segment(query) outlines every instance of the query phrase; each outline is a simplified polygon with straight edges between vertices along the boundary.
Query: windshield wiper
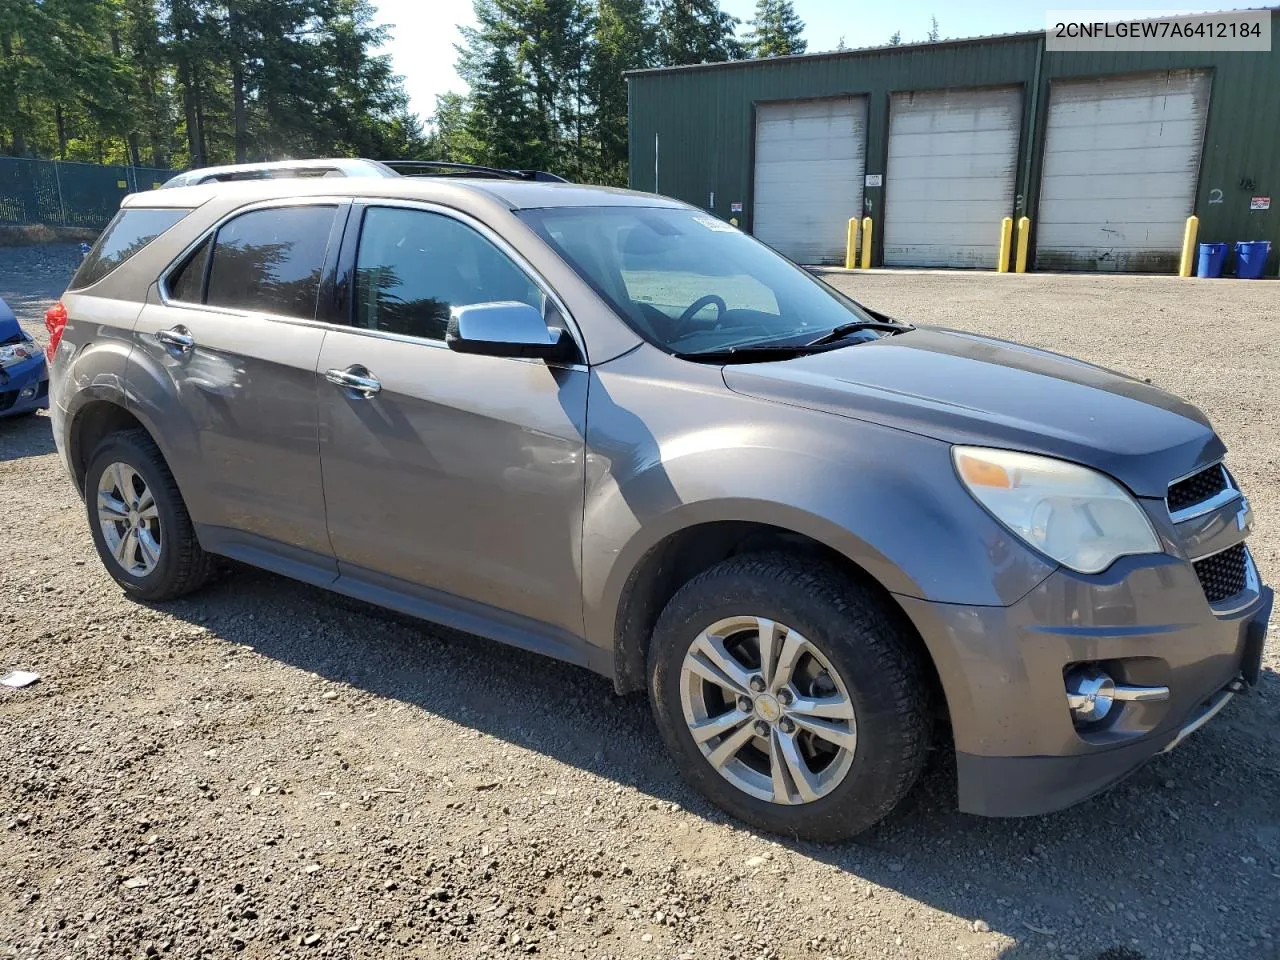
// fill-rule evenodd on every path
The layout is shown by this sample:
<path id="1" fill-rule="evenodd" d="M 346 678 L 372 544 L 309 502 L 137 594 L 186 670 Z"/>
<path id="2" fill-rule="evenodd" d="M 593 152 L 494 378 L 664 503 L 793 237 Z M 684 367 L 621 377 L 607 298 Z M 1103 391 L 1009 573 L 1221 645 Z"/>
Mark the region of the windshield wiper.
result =
<path id="1" fill-rule="evenodd" d="M 810 344 L 774 345 L 757 344 L 729 347 L 723 349 L 676 354 L 683 359 L 704 362 L 730 363 L 737 362 L 763 362 L 788 359 L 814 352 Z"/>
<path id="2" fill-rule="evenodd" d="M 835 342 L 850 334 L 864 330 L 876 330 L 885 331 L 895 335 L 915 329 L 911 325 L 902 323 L 876 320 L 860 320 L 838 325 L 832 330 L 818 338 L 807 343 L 806 346 L 818 346 Z"/>

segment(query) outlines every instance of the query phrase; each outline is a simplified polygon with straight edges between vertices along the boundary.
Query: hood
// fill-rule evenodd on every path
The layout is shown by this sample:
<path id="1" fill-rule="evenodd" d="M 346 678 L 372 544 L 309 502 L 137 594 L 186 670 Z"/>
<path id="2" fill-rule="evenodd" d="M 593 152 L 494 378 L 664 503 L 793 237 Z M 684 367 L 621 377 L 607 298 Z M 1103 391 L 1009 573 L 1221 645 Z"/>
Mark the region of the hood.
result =
<path id="1" fill-rule="evenodd" d="M 0 300 L 0 344 L 8 343 L 13 338 L 18 337 L 21 329 L 14 313 L 1 298 Z"/>
<path id="2" fill-rule="evenodd" d="M 1202 413 L 1191 404 L 1138 380 L 1058 354 L 952 330 L 920 327 L 913 331 L 843 348 L 776 362 L 725 366 L 723 373 L 727 387 L 741 394 L 874 422 L 948 442 L 1028 451 L 1085 464 L 1116 478 L 1139 496 L 1164 498 L 1169 482 L 1223 456 L 1225 448 Z"/>

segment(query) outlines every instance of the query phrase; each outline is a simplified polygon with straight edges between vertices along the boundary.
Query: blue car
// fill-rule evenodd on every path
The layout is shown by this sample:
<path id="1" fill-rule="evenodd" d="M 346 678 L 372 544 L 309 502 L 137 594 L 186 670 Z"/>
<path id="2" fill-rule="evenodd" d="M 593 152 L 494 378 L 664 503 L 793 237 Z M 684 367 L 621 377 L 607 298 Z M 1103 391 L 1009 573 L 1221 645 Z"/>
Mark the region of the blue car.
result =
<path id="1" fill-rule="evenodd" d="M 40 409 L 48 407 L 48 372 L 45 355 L 39 343 L 21 328 L 12 310 L 0 299 L 0 419 L 31 414 Z"/>

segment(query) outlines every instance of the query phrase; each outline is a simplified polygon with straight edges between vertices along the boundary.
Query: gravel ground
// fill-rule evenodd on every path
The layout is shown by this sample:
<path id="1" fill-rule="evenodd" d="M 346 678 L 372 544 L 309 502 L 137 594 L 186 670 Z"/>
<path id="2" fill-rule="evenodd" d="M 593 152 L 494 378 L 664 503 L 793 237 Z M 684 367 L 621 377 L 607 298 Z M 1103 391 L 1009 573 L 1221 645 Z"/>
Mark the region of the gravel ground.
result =
<path id="1" fill-rule="evenodd" d="M 56 461 L 47 418 L 0 423 L 0 490 L 11 519 L 0 545 L 0 669 L 31 668 L 44 674 L 35 687 L 0 693 L 0 957 L 258 956 L 739 958 L 912 957 L 1126 960 L 1163 957 L 1280 957 L 1280 664 L 1273 641 L 1260 694 L 1236 703 L 1175 753 L 1156 759 L 1112 792 L 1056 816 L 991 822 L 956 813 L 947 757 L 937 756 L 920 790 L 887 822 L 851 845 L 791 844 L 741 828 L 688 791 L 665 759 L 643 697 L 616 698 L 608 681 L 565 665 L 385 614 L 270 575 L 244 571 L 183 602 L 153 608 L 126 600 L 96 561 L 80 504 Z M 1276 285 L 1144 278 L 882 273 L 838 276 L 838 284 L 890 314 L 988 332 L 1074 354 L 1153 380 L 1205 407 L 1232 448 L 1232 465 L 1257 507 L 1255 549 L 1265 575 L 1280 571 L 1280 429 L 1268 391 L 1280 383 L 1280 354 L 1272 336 Z M 78 257 L 73 246 L 0 250 L 0 292 L 33 331 Z"/>

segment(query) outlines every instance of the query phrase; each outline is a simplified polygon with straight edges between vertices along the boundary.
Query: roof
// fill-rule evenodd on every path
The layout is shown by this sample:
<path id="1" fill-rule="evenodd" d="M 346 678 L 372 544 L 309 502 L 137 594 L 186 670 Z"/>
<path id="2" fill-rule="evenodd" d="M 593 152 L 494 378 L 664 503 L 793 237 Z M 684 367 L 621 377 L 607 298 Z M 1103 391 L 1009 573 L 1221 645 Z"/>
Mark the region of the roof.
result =
<path id="1" fill-rule="evenodd" d="M 821 52 L 762 58 L 646 68 L 624 72 L 624 77 L 643 76 L 718 69 L 731 69 L 783 63 L 817 61 L 888 52 L 914 52 L 984 43 L 1014 41 L 1045 37 L 1046 30 L 1038 30 L 931 41 L 880 45 Z M 1203 16 L 1226 15 L 1231 13 L 1277 11 L 1280 7 L 1272 6 L 1258 6 L 1221 10 L 1192 12 L 1178 11 L 1163 13 L 1158 10 L 1144 11 L 1151 18 L 1167 19 Z M 1127 12 L 1118 10 L 1114 13 Z"/>
<path id="2" fill-rule="evenodd" d="M 263 200 L 316 196 L 335 197 L 380 197 L 441 202 L 453 191 L 464 191 L 485 196 L 511 209 L 582 206 L 649 206 L 680 207 L 685 205 L 668 197 L 611 187 L 564 183 L 468 178 L 454 176 L 438 178 L 394 178 L 289 178 L 219 182 L 134 193 L 123 198 L 122 207 L 154 207 L 195 208 L 214 198 L 238 197 L 247 203 Z"/>
<path id="3" fill-rule="evenodd" d="M 809 62 L 858 56 L 872 53 L 918 51 L 989 42 L 1009 41 L 1043 37 L 1046 31 L 1040 30 L 921 42 L 881 45 L 820 52 L 751 59 L 723 61 L 673 66 L 654 67 L 625 71 L 624 76 L 641 76 L 713 69 L 740 68 L 794 62 Z"/>

